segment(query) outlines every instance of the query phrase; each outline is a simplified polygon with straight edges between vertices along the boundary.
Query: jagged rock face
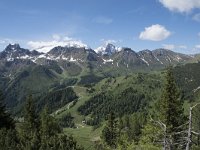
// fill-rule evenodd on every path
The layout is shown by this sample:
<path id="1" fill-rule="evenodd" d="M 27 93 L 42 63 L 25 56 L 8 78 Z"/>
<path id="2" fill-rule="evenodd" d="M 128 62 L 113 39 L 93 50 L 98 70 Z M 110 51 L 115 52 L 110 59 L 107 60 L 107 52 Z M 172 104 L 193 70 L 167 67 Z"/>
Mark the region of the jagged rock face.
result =
<path id="1" fill-rule="evenodd" d="M 0 62 L 1 70 L 9 72 L 9 73 L 15 70 L 29 66 L 36 65 L 42 65 L 50 67 L 51 66 L 56 66 L 56 68 L 65 69 L 68 62 L 79 68 L 82 70 L 86 70 L 89 62 L 91 68 L 98 70 L 99 66 L 103 72 L 104 68 L 111 69 L 124 69 L 135 70 L 139 69 L 140 70 L 148 68 L 155 69 L 162 68 L 170 64 L 174 65 L 175 64 L 184 63 L 193 59 L 193 56 L 177 53 L 169 50 L 163 49 L 157 49 L 152 51 L 148 50 L 143 50 L 139 52 L 136 52 L 129 48 L 117 48 L 112 44 L 108 44 L 99 51 L 83 47 L 68 47 L 70 46 L 60 47 L 62 46 L 55 47 L 46 53 L 41 53 L 35 50 L 31 51 L 20 47 L 18 43 L 13 45 L 9 44 L 4 51 L 0 52 Z"/>
<path id="2" fill-rule="evenodd" d="M 56 47 L 54 48 L 47 53 L 46 56 L 56 60 L 63 60 L 75 62 L 76 61 L 80 62 L 91 61 L 97 61 L 98 59 L 97 54 L 91 49 L 80 48 L 70 47 Z"/>
<path id="3" fill-rule="evenodd" d="M 33 58 L 38 56 L 42 54 L 43 53 L 40 53 L 34 50 L 35 51 L 31 51 L 27 49 L 25 49 L 20 47 L 19 44 L 15 44 L 13 45 L 9 44 L 5 49 L 4 51 L 0 53 L 0 59 L 2 60 L 13 61 L 15 59 L 33 59 Z"/>
<path id="4" fill-rule="evenodd" d="M 193 58 L 192 56 L 191 58 L 191 56 L 179 53 L 176 53 L 172 51 L 164 49 L 157 49 L 153 51 L 152 50 L 153 55 L 159 60 L 161 64 L 172 63 L 170 64 L 177 63 L 185 62 Z"/>
<path id="5" fill-rule="evenodd" d="M 105 52 L 109 55 L 111 55 L 116 52 L 116 47 L 114 45 L 110 44 L 109 43 L 106 47 Z"/>
<path id="6" fill-rule="evenodd" d="M 120 49 L 118 48 L 114 45 L 109 43 L 103 46 L 101 46 L 94 50 L 95 52 L 101 55 L 111 55 L 115 53 Z"/>
<path id="7" fill-rule="evenodd" d="M 123 67 L 133 69 L 136 67 L 141 67 L 141 68 L 145 66 L 145 63 L 142 61 L 137 53 L 129 48 L 123 48 L 121 51 L 117 52 L 113 55 L 113 59 L 117 66 L 118 67 Z"/>

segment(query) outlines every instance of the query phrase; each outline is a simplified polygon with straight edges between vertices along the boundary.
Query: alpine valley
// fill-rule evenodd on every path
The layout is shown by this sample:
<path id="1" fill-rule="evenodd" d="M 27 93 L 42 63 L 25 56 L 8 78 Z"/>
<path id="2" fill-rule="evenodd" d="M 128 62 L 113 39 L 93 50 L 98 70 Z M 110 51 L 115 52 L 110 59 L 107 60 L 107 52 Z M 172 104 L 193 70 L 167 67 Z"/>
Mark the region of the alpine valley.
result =
<path id="1" fill-rule="evenodd" d="M 85 149 L 94 149 L 94 143 L 100 139 L 100 135 L 107 116 L 111 109 L 116 115 L 116 117 L 123 117 L 127 115 L 132 115 L 138 112 L 147 112 L 152 111 L 152 107 L 160 97 L 162 92 L 162 88 L 164 84 L 164 73 L 167 66 L 173 66 L 173 72 L 183 100 L 186 108 L 188 104 L 197 101 L 200 96 L 200 70 L 199 55 L 188 55 L 179 53 L 166 49 L 144 50 L 136 52 L 130 48 L 124 47 L 117 47 L 112 44 L 107 44 L 96 49 L 92 49 L 84 45 L 78 45 L 58 46 L 51 49 L 46 53 L 41 52 L 40 49 L 36 50 L 32 50 L 21 48 L 19 44 L 9 44 L 5 49 L 0 52 L 0 86 L 5 96 L 6 105 L 9 111 L 18 121 L 23 115 L 23 109 L 27 95 L 32 95 L 37 107 L 37 112 L 40 112 L 47 104 L 52 115 L 59 119 L 68 116 L 68 123 L 64 129 L 65 132 L 73 135 L 77 140 L 79 144 L 83 145 Z"/>

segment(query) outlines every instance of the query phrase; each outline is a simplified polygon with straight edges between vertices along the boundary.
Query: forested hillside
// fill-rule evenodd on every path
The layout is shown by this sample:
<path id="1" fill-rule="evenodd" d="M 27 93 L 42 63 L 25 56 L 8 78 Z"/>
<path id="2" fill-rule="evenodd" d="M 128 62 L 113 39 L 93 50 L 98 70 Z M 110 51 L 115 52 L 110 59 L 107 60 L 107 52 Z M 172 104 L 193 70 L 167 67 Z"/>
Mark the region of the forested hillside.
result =
<path id="1" fill-rule="evenodd" d="M 40 68 L 42 72 L 49 76 L 47 77 L 55 83 L 49 86 L 48 91 L 44 91 L 39 97 L 34 94 L 31 98 L 26 95 L 27 103 L 21 103 L 26 112 L 21 108 L 18 114 L 11 116 L 15 117 L 15 121 L 10 117 L 13 123 L 12 129 L 3 129 L 7 126 L 2 127 L 2 135 L 6 136 L 13 134 L 15 138 L 13 144 L 21 149 L 26 148 L 32 144 L 23 145 L 23 140 L 28 138 L 34 143 L 38 143 L 38 147 L 54 147 L 43 139 L 44 134 L 48 134 L 49 138 L 56 142 L 54 138 L 61 134 L 60 138 L 64 138 L 63 145 L 70 141 L 72 137 L 66 136 L 71 134 L 77 139 L 77 143 L 81 144 L 83 148 L 88 149 L 86 143 L 90 142 L 89 149 L 134 149 L 138 148 L 147 149 L 160 149 L 163 147 L 177 149 L 184 149 L 188 142 L 187 138 L 186 140 L 181 139 L 188 136 L 188 125 L 189 105 L 194 105 L 198 102 L 199 92 L 199 79 L 198 77 L 199 63 L 179 66 L 165 70 L 147 73 L 137 73 L 124 76 L 114 77 L 109 77 L 102 79 L 95 84 L 89 81 L 94 78 L 87 78 L 86 83 L 82 85 L 74 78 L 63 80 L 59 84 L 57 81 L 58 78 L 52 74 L 44 71 L 44 68 Z M 30 76 L 29 74 L 22 76 L 20 72 L 19 80 L 38 76 L 36 71 Z M 192 129 L 198 133 L 198 117 L 195 117 L 193 121 L 195 125 Z M 32 124 L 28 130 L 33 130 L 34 135 L 26 135 L 25 131 L 28 124 Z M 33 118 L 33 123 L 30 123 L 31 120 L 26 120 L 29 110 Z M 43 128 L 50 128 L 48 133 L 42 133 Z M 190 143 L 193 148 L 198 148 L 198 144 Z M 198 143 L 198 135 L 191 138 Z M 194 110 L 195 116 L 199 110 L 197 105 Z M 73 137 L 73 145 L 78 149 L 76 142 Z M 26 80 L 22 82 L 17 82 L 25 86 Z M 1 80 L 1 84 L 3 87 L 6 81 Z M 47 126 L 43 121 L 47 116 Z M 40 139 L 35 141 L 35 135 Z M 5 107 L 2 107 L 3 110 L 6 114 Z M 22 145 L 18 143 L 22 140 Z M 4 138 L 3 143 L 7 142 Z M 166 142 L 164 146 L 163 140 Z M 9 84 L 14 86 L 14 83 Z M 64 128 L 64 133 L 61 132 Z M 9 115 L 4 115 L 8 117 Z M 52 119 L 52 124 L 50 123 Z M 89 135 L 89 137 L 84 136 Z"/>

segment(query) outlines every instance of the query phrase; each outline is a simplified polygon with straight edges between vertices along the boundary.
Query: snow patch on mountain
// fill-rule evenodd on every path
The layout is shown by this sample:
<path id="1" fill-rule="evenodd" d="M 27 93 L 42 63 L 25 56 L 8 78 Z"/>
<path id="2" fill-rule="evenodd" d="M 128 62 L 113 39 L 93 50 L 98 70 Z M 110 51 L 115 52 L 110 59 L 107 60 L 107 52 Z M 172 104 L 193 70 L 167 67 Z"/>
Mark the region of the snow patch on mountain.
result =
<path id="1" fill-rule="evenodd" d="M 198 91 L 200 88 L 200 86 L 198 87 L 192 91 L 194 92 L 194 93 Z"/>
<path id="2" fill-rule="evenodd" d="M 163 62 L 158 59 L 159 58 L 154 55 L 154 58 L 163 65 Z"/>
<path id="3" fill-rule="evenodd" d="M 148 60 L 147 62 L 144 58 L 145 57 L 141 58 L 141 60 L 147 64 L 149 66 Z"/>
<path id="4" fill-rule="evenodd" d="M 179 56 L 177 55 L 176 55 L 175 60 L 179 62 L 181 62 L 179 61 L 183 59 Z"/>
<path id="5" fill-rule="evenodd" d="M 168 55 L 167 58 L 171 64 L 171 62 L 172 62 L 170 57 Z"/>
<path id="6" fill-rule="evenodd" d="M 75 62 L 77 60 L 75 59 L 71 56 L 70 60 L 68 61 L 73 62 Z"/>
<path id="7" fill-rule="evenodd" d="M 103 61 L 104 65 L 106 63 L 113 63 L 113 60 L 111 59 L 105 60 L 107 59 L 103 59 L 104 63 Z"/>
<path id="8" fill-rule="evenodd" d="M 7 59 L 8 63 L 10 61 L 14 61 L 14 58 L 8 57 Z"/>

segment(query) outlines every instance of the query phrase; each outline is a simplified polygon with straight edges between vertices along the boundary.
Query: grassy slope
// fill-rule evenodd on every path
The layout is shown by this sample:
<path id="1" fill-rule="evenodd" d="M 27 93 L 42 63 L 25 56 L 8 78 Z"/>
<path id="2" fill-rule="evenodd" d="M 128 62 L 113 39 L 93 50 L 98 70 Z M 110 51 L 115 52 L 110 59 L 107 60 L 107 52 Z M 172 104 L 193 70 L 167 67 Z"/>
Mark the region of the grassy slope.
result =
<path id="1" fill-rule="evenodd" d="M 80 115 L 77 109 L 87 101 L 90 97 L 91 96 L 98 93 L 102 91 L 112 91 L 116 93 L 117 93 L 124 89 L 128 87 L 133 86 L 142 90 L 147 83 L 151 83 L 155 82 L 160 79 L 158 77 L 161 75 L 158 73 L 156 73 L 152 75 L 151 74 L 146 77 L 146 74 L 144 80 L 144 82 L 138 83 L 138 74 L 129 76 L 123 76 L 115 78 L 108 78 L 104 79 L 94 86 L 95 92 L 91 94 L 90 95 L 87 91 L 86 92 L 87 88 L 79 86 L 73 86 L 74 90 L 77 94 L 79 98 L 77 102 L 73 107 L 69 108 L 68 106 L 69 104 L 65 105 L 64 107 L 60 108 L 61 112 L 55 117 L 60 117 L 70 112 L 74 118 L 74 121 L 77 127 L 78 128 L 71 129 L 73 128 L 65 128 L 64 130 L 66 134 L 70 134 L 74 136 L 77 140 L 79 144 L 83 145 L 86 149 L 94 149 L 94 142 L 92 141 L 98 140 L 100 139 L 100 135 L 102 130 L 102 126 L 99 128 L 95 130 L 94 131 L 92 126 L 89 126 L 82 123 L 83 119 L 87 117 L 85 116 Z M 143 79 L 143 77 L 145 76 L 141 75 Z"/>
<path id="2" fill-rule="evenodd" d="M 89 97 L 89 96 L 86 91 L 86 88 L 84 87 L 77 86 L 73 86 L 74 90 L 77 94 L 79 97 L 79 98 L 76 104 L 72 108 L 68 107 L 68 104 L 61 108 L 60 109 L 65 111 L 61 111 L 61 113 L 55 116 L 58 118 L 70 112 L 74 118 L 74 121 L 77 127 L 78 128 L 65 128 L 64 131 L 67 134 L 73 135 L 77 140 L 80 145 L 84 146 L 85 149 L 89 150 L 93 150 L 94 148 L 94 144 L 92 141 L 96 140 L 94 139 L 99 139 L 100 131 L 101 133 L 101 128 L 95 130 L 94 131 L 92 126 L 88 126 L 82 123 L 82 120 L 86 117 L 81 115 L 80 115 L 77 110 L 79 106 L 83 105 L 85 101 L 87 101 Z"/>
<path id="3" fill-rule="evenodd" d="M 68 110 L 68 105 L 70 104 L 68 104 L 63 107 L 59 109 L 63 110 L 61 109 L 65 110 L 63 111 L 55 117 L 59 117 L 57 118 L 64 116 L 62 115 L 66 115 L 69 111 L 75 119 L 74 120 L 76 124 L 80 124 L 84 118 L 85 117 L 81 115 L 77 112 L 77 108 L 83 104 L 88 98 L 89 95 L 87 94 L 86 89 L 85 87 L 76 86 L 72 86 L 74 90 L 78 96 L 79 97 L 77 102 L 75 106 L 71 107 L 70 106 Z"/>
<path id="4" fill-rule="evenodd" d="M 94 141 L 99 140 L 100 138 L 100 134 L 102 130 L 102 127 L 95 130 L 93 130 L 93 127 L 89 126 L 85 126 L 84 124 L 84 127 L 79 126 L 79 127 L 74 129 L 70 128 L 65 128 L 64 131 L 67 135 L 68 134 L 73 135 L 78 142 L 78 144 L 82 145 L 86 150 L 92 150 L 96 149 L 94 147 Z"/>
<path id="5" fill-rule="evenodd" d="M 151 93 L 151 97 L 155 100 L 151 102 L 153 102 L 154 104 L 156 97 L 157 99 L 160 95 L 162 86 L 158 89 L 155 90 L 154 85 L 155 84 L 159 84 L 160 80 L 163 84 L 164 79 L 164 75 L 162 73 L 158 72 L 153 72 L 155 73 L 145 74 L 136 74 L 128 76 L 122 76 L 114 78 L 106 78 L 104 79 L 94 86 L 95 92 L 96 93 L 91 94 L 87 93 L 85 87 L 75 86 L 74 89 L 77 94 L 78 94 L 79 98 L 78 103 L 77 101 L 76 105 L 69 109 L 66 109 L 69 105 L 63 106 L 66 110 L 61 113 L 57 117 L 64 115 L 68 112 L 70 112 L 74 118 L 74 120 L 78 128 L 72 129 L 68 128 L 64 129 L 65 133 L 70 134 L 71 134 L 77 139 L 79 144 L 83 145 L 86 149 L 94 149 L 94 145 L 92 141 L 97 140 L 100 138 L 100 134 L 102 129 L 102 127 L 97 129 L 98 130 L 93 130 L 93 127 L 84 124 L 83 125 L 82 120 L 86 117 L 81 115 L 77 112 L 78 107 L 84 104 L 84 102 L 88 100 L 90 96 L 98 93 L 102 91 L 111 91 L 114 93 L 118 93 L 122 90 L 128 87 L 132 86 L 137 89 L 140 90 L 144 90 L 144 92 L 146 92 Z M 179 87 L 181 87 L 181 90 L 186 89 L 190 92 L 189 93 L 199 86 L 200 86 L 198 78 L 199 78 L 198 73 L 199 75 L 199 64 L 190 64 L 185 66 L 177 67 L 175 72 L 175 74 Z M 185 101 L 184 106 L 186 115 L 188 112 L 188 108 L 191 104 L 192 105 L 189 101 Z M 200 90 L 198 90 L 195 94 L 195 104 L 197 99 L 198 98 L 200 97 Z M 185 80 L 189 81 L 191 82 L 186 82 Z"/>

